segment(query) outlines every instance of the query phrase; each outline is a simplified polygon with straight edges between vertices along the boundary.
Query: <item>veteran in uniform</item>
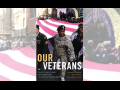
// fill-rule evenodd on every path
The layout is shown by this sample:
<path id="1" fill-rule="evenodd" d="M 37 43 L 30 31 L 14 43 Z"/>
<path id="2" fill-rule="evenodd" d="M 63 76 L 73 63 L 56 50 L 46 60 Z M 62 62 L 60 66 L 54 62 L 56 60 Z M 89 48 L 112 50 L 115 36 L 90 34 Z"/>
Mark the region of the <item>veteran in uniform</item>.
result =
<path id="1" fill-rule="evenodd" d="M 36 36 L 37 45 L 37 56 L 38 56 L 38 54 L 47 54 L 48 46 L 47 37 L 43 34 L 39 32 L 39 25 L 36 25 L 36 32 L 37 38 Z M 38 66 L 37 64 L 38 67 L 38 70 L 42 69 L 41 68 L 42 62 L 38 62 Z M 38 57 L 37 58 L 37 62 L 38 61 Z"/>
<path id="2" fill-rule="evenodd" d="M 53 62 L 57 62 L 57 61 L 59 58 L 61 62 L 61 66 L 62 66 L 62 62 L 66 62 L 66 64 L 69 60 L 70 62 L 74 61 L 75 57 L 74 53 L 74 49 L 72 45 L 71 39 L 67 36 L 65 34 L 65 26 L 63 25 L 61 25 L 57 28 L 58 34 L 57 33 L 54 37 L 55 46 L 54 44 L 53 57 Z M 61 81 L 65 81 L 65 77 L 64 79 L 66 70 L 65 69 L 61 69 L 61 75 L 60 73 Z"/>

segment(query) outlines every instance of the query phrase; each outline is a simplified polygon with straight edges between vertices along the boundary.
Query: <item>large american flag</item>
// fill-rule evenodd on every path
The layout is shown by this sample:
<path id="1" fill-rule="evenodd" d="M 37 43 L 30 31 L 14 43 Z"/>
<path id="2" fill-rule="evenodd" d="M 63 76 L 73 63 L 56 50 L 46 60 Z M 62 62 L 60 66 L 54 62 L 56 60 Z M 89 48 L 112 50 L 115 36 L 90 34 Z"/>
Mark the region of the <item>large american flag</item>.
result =
<path id="1" fill-rule="evenodd" d="M 65 34 L 70 37 L 74 31 L 78 29 L 78 24 L 81 24 L 79 23 L 71 23 L 63 21 L 57 20 L 57 21 L 53 19 L 48 19 L 46 20 L 37 20 L 36 24 L 40 26 L 40 32 L 46 35 L 48 39 L 55 35 L 57 32 L 57 27 L 61 25 L 64 25 L 66 29 Z"/>
<path id="2" fill-rule="evenodd" d="M 1 51 L 0 54 L 0 81 L 36 81 L 36 51 L 34 50 L 30 47 L 20 47 L 16 48 L 12 50 Z"/>

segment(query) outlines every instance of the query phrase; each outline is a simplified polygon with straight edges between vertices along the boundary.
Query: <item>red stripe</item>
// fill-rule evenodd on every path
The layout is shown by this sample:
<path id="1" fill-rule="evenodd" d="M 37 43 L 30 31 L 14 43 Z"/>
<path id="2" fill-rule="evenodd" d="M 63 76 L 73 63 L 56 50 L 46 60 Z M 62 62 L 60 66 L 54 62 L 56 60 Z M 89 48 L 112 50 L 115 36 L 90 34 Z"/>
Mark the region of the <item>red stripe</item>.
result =
<path id="1" fill-rule="evenodd" d="M 93 62 L 86 60 L 82 61 L 85 62 L 83 64 L 83 68 L 93 69 L 102 70 L 111 71 L 120 72 L 120 64 L 101 64 Z"/>
<path id="2" fill-rule="evenodd" d="M 1 57 L 0 62 L 10 68 L 14 69 L 14 70 L 22 72 L 28 74 L 35 76 L 36 76 L 36 68 L 29 66 L 23 64 L 15 61 L 10 57 L 8 55 L 4 54 L 0 54 L 0 59 Z M 21 58 L 19 56 L 18 54 L 18 58 Z M 29 63 L 29 62 L 28 61 L 28 63 Z"/>
<path id="3" fill-rule="evenodd" d="M 39 20 L 37 20 L 38 25 L 47 33 L 51 35 L 52 36 L 53 36 L 58 32 L 56 32 L 52 30 L 48 27 L 43 26 Z M 57 31 L 57 30 L 56 29 L 56 31 Z"/>
<path id="4" fill-rule="evenodd" d="M 36 57 L 36 51 L 30 47 L 19 47 L 14 49 L 13 48 L 13 52 L 14 50 L 18 50 L 26 56 L 30 58 L 35 59 Z"/>
<path id="5" fill-rule="evenodd" d="M 57 27 L 60 25 L 56 25 L 48 22 L 49 21 L 44 20 L 45 23 L 52 26 Z M 64 28 L 68 31 L 74 32 L 76 29 L 68 28 L 70 27 L 66 27 Z M 64 26 L 64 23 L 63 24 Z"/>
<path id="6" fill-rule="evenodd" d="M 44 31 L 52 36 L 54 36 L 54 35 L 58 33 L 52 30 L 48 27 L 43 26 L 39 20 L 37 20 L 38 25 L 44 30 Z M 67 36 L 71 37 L 68 35 L 67 35 Z M 56 31 L 57 31 L 57 30 L 56 29 Z"/>
<path id="7" fill-rule="evenodd" d="M 63 21 L 57 20 L 60 24 L 61 23 L 72 25 L 77 25 L 81 23 L 72 23 Z M 49 20 L 54 21 L 56 22 L 57 21 L 53 19 L 49 19 Z"/>
<path id="8" fill-rule="evenodd" d="M 5 77 L 0 75 L 0 81 L 13 81 Z"/>

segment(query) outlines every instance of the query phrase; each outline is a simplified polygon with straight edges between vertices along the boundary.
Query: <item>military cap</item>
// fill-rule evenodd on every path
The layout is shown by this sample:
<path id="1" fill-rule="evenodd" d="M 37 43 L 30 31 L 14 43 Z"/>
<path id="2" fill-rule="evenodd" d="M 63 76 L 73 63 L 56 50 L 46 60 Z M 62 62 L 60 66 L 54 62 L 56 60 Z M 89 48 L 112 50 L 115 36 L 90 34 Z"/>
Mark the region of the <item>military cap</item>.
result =
<path id="1" fill-rule="evenodd" d="M 35 25 L 37 26 L 35 27 L 39 29 L 39 25 Z"/>
<path id="2" fill-rule="evenodd" d="M 83 28 L 83 24 L 79 24 L 78 26 L 79 28 Z"/>
<path id="3" fill-rule="evenodd" d="M 57 29 L 57 31 L 59 31 L 63 29 L 65 30 L 65 26 L 64 25 L 60 25 Z"/>

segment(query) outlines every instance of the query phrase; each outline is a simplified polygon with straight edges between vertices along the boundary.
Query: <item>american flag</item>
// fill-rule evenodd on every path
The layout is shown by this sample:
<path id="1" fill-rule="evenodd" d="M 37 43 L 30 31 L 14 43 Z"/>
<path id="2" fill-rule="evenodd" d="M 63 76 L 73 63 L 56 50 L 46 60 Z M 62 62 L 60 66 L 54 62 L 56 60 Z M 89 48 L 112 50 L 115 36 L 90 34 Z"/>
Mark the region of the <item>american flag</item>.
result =
<path id="1" fill-rule="evenodd" d="M 52 19 L 48 19 L 46 20 L 39 20 L 36 22 L 37 26 L 38 24 L 40 28 L 40 32 L 47 36 L 48 40 L 48 47 L 49 51 L 48 52 L 52 54 L 53 54 L 54 39 L 52 38 L 56 33 L 57 35 L 57 27 L 61 25 L 64 25 L 65 27 L 65 34 L 70 37 L 71 37 L 72 33 L 76 30 L 78 29 L 78 24 L 80 24 L 84 22 L 78 23 L 73 23 L 57 20 Z"/>
<path id="2" fill-rule="evenodd" d="M 57 20 L 57 21 L 53 19 L 49 19 L 45 20 L 37 20 L 36 24 L 40 26 L 40 32 L 46 35 L 48 39 L 55 35 L 57 32 L 57 27 L 60 25 L 64 25 L 66 30 L 65 33 L 66 35 L 70 37 L 74 31 L 78 29 L 78 24 L 81 24 L 79 23 L 71 23 L 63 21 Z"/>
<path id="3" fill-rule="evenodd" d="M 12 50 L 1 51 L 0 54 L 0 81 L 36 81 L 36 51 L 34 50 L 30 47 L 20 47 L 16 48 Z"/>

